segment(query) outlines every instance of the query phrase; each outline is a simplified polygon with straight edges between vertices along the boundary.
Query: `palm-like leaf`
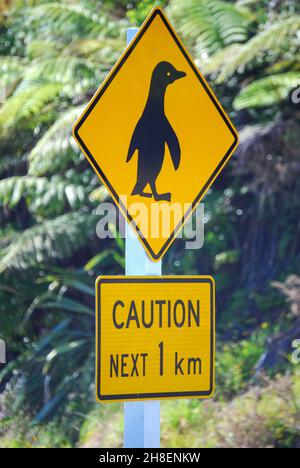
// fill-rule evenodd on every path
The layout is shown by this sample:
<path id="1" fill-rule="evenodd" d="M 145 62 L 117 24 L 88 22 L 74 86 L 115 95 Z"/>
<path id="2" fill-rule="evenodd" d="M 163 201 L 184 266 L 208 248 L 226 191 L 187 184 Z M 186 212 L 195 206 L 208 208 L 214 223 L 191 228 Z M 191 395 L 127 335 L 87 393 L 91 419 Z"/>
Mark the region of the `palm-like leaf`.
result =
<path id="1" fill-rule="evenodd" d="M 30 82 L 44 79 L 46 76 L 48 82 L 55 82 L 63 85 L 62 92 L 65 97 L 69 97 L 80 96 L 87 92 L 94 92 L 97 86 L 104 78 L 110 68 L 117 59 L 124 45 L 123 41 L 111 39 L 99 38 L 101 39 L 84 39 L 73 41 L 68 47 L 63 43 L 55 43 L 55 48 L 50 44 L 43 41 L 34 41 L 28 45 L 27 52 L 32 59 L 27 65 L 23 78 L 25 82 Z"/>
<path id="2" fill-rule="evenodd" d="M 287 98 L 290 92 L 295 88 L 300 86 L 300 72 L 289 72 L 282 74 L 269 76 L 255 81 L 241 90 L 240 94 L 237 97 L 234 102 L 235 109 L 239 110 L 254 107 L 262 107 L 274 105 Z"/>
<path id="3" fill-rule="evenodd" d="M 58 95 L 62 88 L 61 84 L 57 83 L 39 82 L 32 82 L 30 83 L 24 83 L 18 87 L 14 94 L 9 99 L 8 98 L 0 109 L 0 134 L 6 131 L 17 124 L 18 122 L 31 116 L 37 116 L 38 113 L 43 110 L 44 106 L 49 102 L 54 100 Z"/>
<path id="4" fill-rule="evenodd" d="M 32 175 L 39 176 L 47 174 L 54 174 L 63 170 L 68 166 L 70 162 L 78 162 L 80 159 L 80 152 L 72 137 L 71 132 L 72 126 L 76 119 L 81 113 L 83 109 L 83 105 L 78 107 L 69 109 L 68 111 L 63 113 L 49 129 L 45 133 L 33 148 L 29 154 L 28 158 L 29 162 L 29 174 Z"/>
<path id="5" fill-rule="evenodd" d="M 124 49 L 124 40 L 122 40 L 122 36 L 113 38 L 111 37 L 86 38 L 82 38 L 78 40 L 73 41 L 68 48 L 68 53 L 72 54 L 79 55 L 86 57 L 95 58 L 95 57 L 105 59 L 105 58 L 109 52 L 111 57 L 107 57 L 107 62 L 115 62 L 116 54 L 120 55 Z M 101 66 L 101 62 L 97 65 Z"/>
<path id="6" fill-rule="evenodd" d="M 260 59 L 260 62 L 266 55 L 266 61 L 272 62 L 281 54 L 286 55 L 292 49 L 296 47 L 296 38 L 300 28 L 300 15 L 295 16 L 278 21 L 270 26 L 268 26 L 244 44 L 223 50 L 214 56 L 206 67 L 206 72 L 212 72 L 219 71 L 219 81 L 223 81 L 234 74 L 236 71 L 243 72 L 248 65 Z"/>
<path id="7" fill-rule="evenodd" d="M 1 56 L 0 59 L 0 103 L 6 99 L 10 95 L 19 79 L 22 73 L 24 66 L 24 60 L 17 56 Z"/>
<path id="8" fill-rule="evenodd" d="M 50 31 L 56 34 L 58 33 L 81 37 L 85 35 L 96 37 L 103 32 L 108 33 L 113 36 L 117 36 L 118 32 L 116 27 L 116 23 L 108 18 L 104 13 L 100 15 L 96 5 L 90 2 L 83 5 L 64 2 L 47 2 L 27 9 L 28 21 L 31 27 L 42 28 L 48 27 Z"/>
<path id="9" fill-rule="evenodd" d="M 0 383 L 12 372 L 17 372 L 21 367 L 28 380 L 24 390 L 26 399 L 32 401 L 37 411 L 36 420 L 40 422 L 57 415 L 57 411 L 65 409 L 70 399 L 70 395 L 81 388 L 89 405 L 93 403 L 93 397 L 90 387 L 94 370 L 94 318 L 93 301 L 94 291 L 93 278 L 89 278 L 82 270 L 71 270 L 67 271 L 57 269 L 57 273 L 52 273 L 39 279 L 48 286 L 47 292 L 37 296 L 28 311 L 27 322 L 35 318 L 34 314 L 45 309 L 48 317 L 54 312 L 57 317 L 55 326 L 49 326 L 40 339 L 30 350 L 14 361 L 0 374 Z M 70 299 L 71 294 L 79 295 L 80 299 Z M 40 382 L 36 387 L 35 382 Z M 92 305 L 86 305 L 87 301 Z"/>
<path id="10" fill-rule="evenodd" d="M 96 69 L 96 64 L 90 60 L 85 58 L 62 54 L 61 56 L 47 57 L 41 57 L 31 62 L 30 66 L 26 69 L 24 79 L 30 81 L 42 79 L 47 76 L 47 81 L 52 82 L 56 82 L 64 84 L 70 83 L 74 83 L 83 79 L 93 79 L 95 83 Z"/>
<path id="11" fill-rule="evenodd" d="M 0 202 L 4 205 L 13 208 L 19 203 L 22 198 L 27 198 L 29 207 L 32 212 L 43 210 L 49 206 L 55 207 L 55 213 L 64 211 L 68 206 L 72 209 L 79 209 L 87 198 L 90 189 L 80 185 L 72 183 L 68 181 L 60 176 L 53 176 L 50 180 L 44 177 L 27 176 L 14 176 L 0 181 Z M 45 210 L 49 214 L 49 208 Z"/>
<path id="12" fill-rule="evenodd" d="M 179 27 L 179 31 L 185 36 L 197 41 L 197 48 L 200 54 L 204 53 L 212 54 L 221 48 L 231 44 L 245 41 L 248 36 L 248 29 L 251 16 L 243 10 L 237 7 L 231 3 L 220 0 L 187 0 L 183 3 L 182 0 L 172 0 L 169 7 L 170 14 Z"/>
<path id="13" fill-rule="evenodd" d="M 50 262 L 54 263 L 61 259 L 70 258 L 76 250 L 83 246 L 94 236 L 97 217 L 90 213 L 77 212 L 75 213 L 69 213 L 30 228 L 19 234 L 9 246 L 4 249 L 0 263 L 0 273 L 9 268 L 24 269 L 35 266 L 39 263 Z"/>

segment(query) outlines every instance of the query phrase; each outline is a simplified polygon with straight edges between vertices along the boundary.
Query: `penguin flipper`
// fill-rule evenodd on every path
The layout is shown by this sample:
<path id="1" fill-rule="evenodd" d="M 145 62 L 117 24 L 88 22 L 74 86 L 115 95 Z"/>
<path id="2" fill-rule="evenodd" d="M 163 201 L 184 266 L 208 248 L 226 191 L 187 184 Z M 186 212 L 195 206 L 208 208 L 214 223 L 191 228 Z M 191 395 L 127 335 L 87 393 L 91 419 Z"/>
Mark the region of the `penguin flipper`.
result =
<path id="1" fill-rule="evenodd" d="M 126 161 L 127 162 L 129 162 L 133 156 L 135 152 L 138 148 L 139 136 L 139 126 L 137 125 L 133 133 L 129 147 L 127 156 Z"/>
<path id="2" fill-rule="evenodd" d="M 165 131 L 166 137 L 166 142 L 168 146 L 172 160 L 175 170 L 177 170 L 179 166 L 180 162 L 181 151 L 179 141 L 175 132 L 169 122 L 168 121 L 166 127 Z"/>

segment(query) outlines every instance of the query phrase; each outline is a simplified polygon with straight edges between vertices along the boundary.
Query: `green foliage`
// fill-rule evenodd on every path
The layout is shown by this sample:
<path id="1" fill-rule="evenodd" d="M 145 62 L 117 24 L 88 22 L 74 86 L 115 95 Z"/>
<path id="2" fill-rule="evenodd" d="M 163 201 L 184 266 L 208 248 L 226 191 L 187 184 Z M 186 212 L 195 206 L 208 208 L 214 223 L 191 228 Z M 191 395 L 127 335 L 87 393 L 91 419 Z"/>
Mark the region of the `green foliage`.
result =
<path id="1" fill-rule="evenodd" d="M 10 129 L 10 130 L 15 126 L 23 119 L 27 119 L 38 114 L 45 106 L 50 101 L 54 100 L 58 95 L 61 90 L 61 86 L 59 83 L 25 82 L 18 87 L 13 96 L 9 97 L 0 109 L 0 129 L 2 133 Z"/>
<path id="2" fill-rule="evenodd" d="M 235 109 L 238 110 L 254 107 L 264 107 L 271 106 L 279 102 L 284 100 L 289 96 L 290 92 L 300 86 L 300 72 L 289 72 L 279 75 L 272 75 L 255 81 L 241 90 L 240 94 L 235 98 L 234 105 Z"/>
<path id="3" fill-rule="evenodd" d="M 300 396 L 298 384 L 300 374 L 296 371 L 289 375 L 276 377 L 271 381 L 265 378 L 261 386 L 253 386 L 250 390 L 228 402 L 189 400 L 175 400 L 161 402 L 161 444 L 163 448 L 276 448 L 299 448 L 298 428 L 299 424 Z M 102 406 L 96 408 L 88 415 L 82 430 L 79 447 L 122 447 L 122 433 L 120 429 L 123 409 L 121 405 L 115 404 L 104 412 Z"/>
<path id="4" fill-rule="evenodd" d="M 107 192 L 89 167 L 71 136 L 72 125 L 125 47 L 125 27 L 140 25 L 154 4 L 147 0 L 141 2 L 73 0 L 65 2 L 16 0 L 0 7 L 0 152 L 0 272 L 0 333 L 9 344 L 9 363 L 0 373 L 1 397 L 0 441 L 1 446 L 70 446 L 79 442 L 81 446 L 121 445 L 121 406 L 94 408 L 94 281 L 97 274 L 119 274 L 124 271 L 124 239 L 95 240 L 96 205 L 107 198 Z M 289 374 L 274 379 L 274 369 L 265 369 L 272 380 L 262 381 L 256 365 L 278 334 L 284 338 L 296 319 L 293 289 L 289 291 L 289 304 L 281 293 L 270 286 L 275 280 L 283 285 L 288 276 L 300 274 L 299 263 L 299 134 L 300 124 L 298 107 L 287 102 L 291 90 L 299 85 L 299 2 L 272 2 L 267 9 L 265 1 L 171 0 L 155 3 L 166 7 L 171 20 L 239 129 L 241 142 L 235 157 L 205 198 L 205 241 L 203 249 L 184 251 L 184 240 L 176 241 L 164 259 L 164 273 L 169 274 L 214 274 L 217 285 L 217 327 L 218 335 L 216 400 L 211 403 L 180 401 L 163 404 L 163 446 L 296 446 L 299 421 L 299 388 L 295 384 L 298 374 L 290 369 L 287 359 L 278 371 Z M 289 401 L 284 401 L 283 393 L 289 394 Z"/>
<path id="5" fill-rule="evenodd" d="M 14 215 L 14 223 L 9 226 L 1 254 L 1 269 L 14 268 L 38 268 L 45 261 L 53 263 L 67 259 L 94 237 L 96 217 L 85 209 L 90 206 L 89 193 L 95 190 L 97 179 L 90 170 L 86 170 L 83 158 L 71 135 L 71 127 L 87 101 L 87 93 L 93 92 L 97 85 L 122 49 L 124 42 L 120 38 L 125 22 L 115 20 L 111 15 L 104 13 L 100 16 L 95 3 L 84 1 L 80 4 L 36 1 L 30 4 L 19 1 L 8 10 L 7 23 L 9 38 L 13 37 L 14 46 L 0 60 L 0 72 L 5 88 L 5 101 L 0 108 L 0 130 L 4 152 L 8 155 L 1 160 L 1 171 L 5 177 L 0 183 L 0 203 L 10 219 Z"/>
<path id="6" fill-rule="evenodd" d="M 300 27 L 300 16 L 296 15 L 288 18 L 280 19 L 272 24 L 264 28 L 242 45 L 236 46 L 223 50 L 213 58 L 206 68 L 207 72 L 219 71 L 219 81 L 223 81 L 227 79 L 237 72 L 242 74 L 248 65 L 260 67 L 261 62 L 265 61 L 268 63 L 272 62 L 280 57 L 293 57 L 293 54 L 296 54 L 297 42 L 297 34 Z"/>
<path id="7" fill-rule="evenodd" d="M 216 374 L 216 388 L 217 396 L 221 399 L 229 398 L 242 392 L 249 386 L 249 381 L 253 380 L 255 369 L 255 365 L 263 353 L 266 340 L 269 330 L 263 329 L 259 332 L 253 334 L 246 339 L 238 342 L 225 344 L 222 348 L 217 351 Z"/>
<path id="8" fill-rule="evenodd" d="M 144 21 L 153 8 L 155 6 L 164 7 L 168 3 L 167 0 L 159 0 L 154 3 L 153 0 L 143 0 L 138 2 L 137 3 L 132 9 L 130 9 L 127 13 L 127 15 L 132 25 L 132 26 L 137 27 L 141 25 Z"/>
<path id="9" fill-rule="evenodd" d="M 50 180 L 46 178 L 30 176 L 14 176 L 0 181 L 0 202 L 4 205 L 13 208 L 24 198 L 26 198 L 29 210 L 36 212 L 44 208 L 47 204 L 51 205 L 53 212 L 62 212 L 67 209 L 79 209 L 84 202 L 87 194 L 86 188 L 76 184 L 72 184 L 67 182 L 59 176 L 53 176 Z M 50 214 L 49 208 L 46 214 Z"/>
<path id="10" fill-rule="evenodd" d="M 48 291 L 35 299 L 27 315 L 27 320 L 32 320 L 43 305 L 48 312 L 48 323 L 47 332 L 40 338 L 39 342 L 32 343 L 23 357 L 23 378 L 24 384 L 20 392 L 23 397 L 20 401 L 20 406 L 25 401 L 30 401 L 35 407 L 38 403 L 41 407 L 35 418 L 40 422 L 48 419 L 54 415 L 59 406 L 68 404 L 68 396 L 74 389 L 86 385 L 85 391 L 87 391 L 90 381 L 93 365 L 92 349 L 94 340 L 93 335 L 94 328 L 93 323 L 93 309 L 81 304 L 79 300 L 72 300 L 65 297 L 66 289 L 61 289 L 61 276 L 53 276 L 50 283 L 48 278 L 42 279 L 49 284 Z M 83 294 L 93 295 L 94 291 L 90 286 L 90 281 L 86 280 L 85 275 L 69 272 L 68 279 L 72 280 L 70 288 Z M 12 364 L 17 370 L 20 363 L 20 358 Z M 5 369 L 0 375 L 0 379 L 5 377 Z M 51 311 L 57 310 L 55 319 Z M 40 384 L 44 380 L 44 390 Z M 55 291 L 59 292 L 58 297 Z"/>
<path id="11" fill-rule="evenodd" d="M 0 103 L 7 97 L 17 84 L 20 79 L 21 74 L 23 67 L 22 58 L 15 56 L 0 56 L 0 75 L 1 83 L 0 88 L 1 92 Z"/>
<path id="12" fill-rule="evenodd" d="M 33 267 L 39 263 L 54 263 L 65 258 L 70 258 L 80 247 L 85 245 L 91 238 L 95 231 L 95 226 L 97 218 L 90 213 L 78 212 L 72 212 L 46 221 L 24 231 L 20 234 L 16 235 L 14 241 L 4 248 L 1 255 L 0 266 L 1 273 L 8 268 L 25 269 L 29 267 Z"/>
<path id="13" fill-rule="evenodd" d="M 221 49 L 234 43 L 244 42 L 247 38 L 251 19 L 251 15 L 245 10 L 234 4 L 220 0 L 187 0 L 183 2 L 180 0 L 172 0 L 168 9 L 171 15 L 179 26 L 179 30 L 183 35 L 196 41 L 196 50 L 198 50 L 200 55 L 206 54 L 210 55 Z"/>
<path id="14" fill-rule="evenodd" d="M 237 262 L 239 257 L 239 252 L 236 250 L 232 250 L 230 251 L 226 251 L 216 255 L 215 260 L 215 269 L 218 270 L 222 265 L 229 264 L 233 264 Z"/>
<path id="15" fill-rule="evenodd" d="M 53 174 L 60 172 L 68 167 L 80 162 L 79 150 L 72 137 L 71 130 L 73 124 L 84 108 L 82 106 L 70 109 L 57 118 L 56 122 L 47 130 L 30 152 L 28 156 L 29 166 L 29 175 L 42 176 L 46 174 Z"/>
<path id="16" fill-rule="evenodd" d="M 2 411 L 0 423 L 0 448 L 67 448 L 71 446 L 71 443 L 63 432 L 58 423 L 52 422 L 45 425 L 32 424 L 24 408 L 13 419 L 9 416 L 13 411 L 15 399 L 15 392 L 20 390 L 18 384 L 7 386 L 6 390 L 1 395 L 0 400 L 0 404 Z"/>
<path id="17" fill-rule="evenodd" d="M 113 32 L 113 23 L 105 16 L 98 16 L 97 6 L 90 2 L 85 1 L 80 4 L 53 2 L 50 1 L 36 5 L 25 10 L 28 20 L 28 26 L 41 30 L 45 24 L 49 31 L 56 34 L 60 33 L 66 36 L 74 37 L 74 35 L 79 37 L 85 35 L 96 37 L 104 31 L 107 32 Z"/>
<path id="18" fill-rule="evenodd" d="M 292 375 L 278 376 L 272 381 L 265 379 L 262 386 L 253 386 L 244 394 L 235 398 L 230 402 L 206 402 L 202 403 L 191 401 L 166 402 L 163 406 L 162 413 L 162 421 L 163 447 L 181 447 L 232 448 L 265 448 L 269 447 L 280 448 L 293 448 L 298 447 L 299 443 L 297 432 L 299 421 L 299 391 L 296 384 L 300 374 L 296 372 Z"/>
<path id="19" fill-rule="evenodd" d="M 121 448 L 123 445 L 123 405 L 119 403 L 113 403 L 104 406 L 102 405 L 97 405 L 92 411 L 88 413 L 80 431 L 79 439 L 80 447 L 84 448 L 111 447 L 116 447 Z"/>

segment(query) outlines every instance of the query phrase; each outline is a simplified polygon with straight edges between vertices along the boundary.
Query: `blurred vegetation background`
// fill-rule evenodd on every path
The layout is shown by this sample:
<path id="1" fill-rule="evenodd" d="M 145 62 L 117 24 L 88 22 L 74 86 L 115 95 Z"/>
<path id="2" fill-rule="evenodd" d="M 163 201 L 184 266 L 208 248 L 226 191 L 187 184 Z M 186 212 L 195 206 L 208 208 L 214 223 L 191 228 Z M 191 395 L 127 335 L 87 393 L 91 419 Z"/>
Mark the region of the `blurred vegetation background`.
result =
<path id="1" fill-rule="evenodd" d="M 122 239 L 99 240 L 96 236 L 97 205 L 108 196 L 71 137 L 71 126 L 125 47 L 126 27 L 140 25 L 154 5 L 153 1 L 99 0 L 0 0 L 0 15 L 0 336 L 8 344 L 8 364 L 0 372 L 0 447 L 106 447 L 122 445 L 122 405 L 96 406 L 94 400 L 94 283 L 97 274 L 120 274 L 124 272 L 124 243 Z M 163 262 L 165 274 L 213 274 L 217 285 L 217 391 L 213 401 L 171 401 L 162 403 L 162 445 L 171 447 L 300 447 L 300 367 L 291 360 L 292 341 L 300 337 L 300 161 L 299 157 L 300 107 L 291 95 L 300 85 L 300 4 L 298 0 L 162 0 L 154 4 L 163 6 L 187 47 L 239 130 L 241 143 L 234 157 L 205 198 L 205 242 L 203 250 L 185 251 L 183 239 L 174 243 Z"/>

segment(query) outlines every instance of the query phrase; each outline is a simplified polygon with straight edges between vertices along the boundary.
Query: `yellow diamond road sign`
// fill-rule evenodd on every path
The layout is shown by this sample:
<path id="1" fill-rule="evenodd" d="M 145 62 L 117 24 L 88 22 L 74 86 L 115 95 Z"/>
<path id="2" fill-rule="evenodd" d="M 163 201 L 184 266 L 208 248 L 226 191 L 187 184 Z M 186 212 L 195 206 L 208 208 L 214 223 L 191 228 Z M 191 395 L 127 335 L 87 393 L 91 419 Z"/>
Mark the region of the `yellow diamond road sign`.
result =
<path id="1" fill-rule="evenodd" d="M 237 145 L 238 139 L 237 133 L 213 92 L 195 65 L 161 9 L 155 8 L 98 90 L 74 126 L 73 134 L 89 161 L 136 232 L 151 258 L 156 261 L 162 257 L 194 209 L 229 159 Z"/>
<path id="2" fill-rule="evenodd" d="M 96 395 L 99 402 L 179 398 L 211 398 L 214 390 L 215 322 L 215 289 L 214 280 L 207 276 L 181 276 L 147 277 L 104 276 L 97 279 L 96 286 Z"/>

